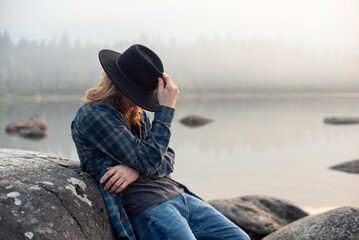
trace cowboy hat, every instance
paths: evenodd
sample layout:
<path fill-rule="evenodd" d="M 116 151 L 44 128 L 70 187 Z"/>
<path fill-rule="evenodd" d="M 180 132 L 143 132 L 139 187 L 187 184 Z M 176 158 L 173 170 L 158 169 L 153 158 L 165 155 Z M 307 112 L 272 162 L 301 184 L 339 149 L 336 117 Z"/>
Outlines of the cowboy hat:
<path fill-rule="evenodd" d="M 106 49 L 99 51 L 99 60 L 105 72 L 111 80 L 124 95 L 137 105 L 144 109 L 154 112 L 156 107 L 158 104 L 157 93 L 158 77 L 162 77 L 163 71 L 164 73 L 163 65 L 159 57 L 151 50 L 143 45 L 135 44 L 122 53 L 123 54 L 110 50 Z"/>

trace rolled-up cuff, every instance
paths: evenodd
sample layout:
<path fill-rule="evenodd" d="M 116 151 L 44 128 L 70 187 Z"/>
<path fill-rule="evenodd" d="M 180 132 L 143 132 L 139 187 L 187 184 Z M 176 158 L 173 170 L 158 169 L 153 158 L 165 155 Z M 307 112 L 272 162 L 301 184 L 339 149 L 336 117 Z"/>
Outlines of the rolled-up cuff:
<path fill-rule="evenodd" d="M 155 111 L 154 120 L 157 121 L 163 122 L 169 124 L 171 124 L 172 121 L 174 116 L 175 109 L 162 105 L 157 105 Z"/>

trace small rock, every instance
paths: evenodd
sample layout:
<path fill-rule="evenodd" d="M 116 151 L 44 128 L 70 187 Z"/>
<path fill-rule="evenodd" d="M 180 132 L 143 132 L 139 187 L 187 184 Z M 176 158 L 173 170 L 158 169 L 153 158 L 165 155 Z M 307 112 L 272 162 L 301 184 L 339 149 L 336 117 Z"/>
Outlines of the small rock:
<path fill-rule="evenodd" d="M 261 239 L 265 236 L 298 219 L 299 219 L 309 215 L 298 207 L 287 201 L 265 196 L 246 196 L 232 199 L 215 200 L 209 201 L 210 204 L 237 225 L 250 235 L 252 240 Z"/>
<path fill-rule="evenodd" d="M 199 116 L 192 115 L 181 119 L 180 122 L 185 125 L 189 127 L 197 127 L 202 126 L 209 123 L 213 122 L 213 120 L 211 119 Z"/>
<path fill-rule="evenodd" d="M 351 117 L 344 117 L 340 118 L 336 117 L 327 117 L 325 118 L 324 119 L 324 123 L 329 124 L 339 125 L 340 124 L 358 124 L 359 122 L 359 118 Z"/>
<path fill-rule="evenodd" d="M 306 217 L 290 224 L 267 236 L 262 240 L 285 240 L 289 239 L 294 240 L 300 240 L 304 239 L 309 240 L 359 240 L 359 209 L 351 207 L 344 207 L 311 216 Z"/>
<path fill-rule="evenodd" d="M 34 117 L 30 117 L 29 120 L 22 122 L 17 122 L 9 123 L 6 128 L 6 132 L 11 133 L 17 133 L 20 129 L 24 128 L 28 128 L 35 129 L 42 131 L 46 131 L 47 127 L 46 121 L 45 118 L 38 116 L 32 116 Z"/>
<path fill-rule="evenodd" d="M 331 167 L 330 168 L 330 169 L 342 171 L 352 173 L 359 173 L 359 160 L 354 160 L 352 161 L 345 162 Z"/>
<path fill-rule="evenodd" d="M 7 134 L 12 135 L 19 134 L 19 136 L 30 139 L 39 139 L 43 138 L 47 136 L 46 132 L 47 126 L 45 118 L 37 116 L 33 116 L 35 117 L 30 117 L 28 121 L 21 122 L 17 122 L 9 123 L 6 127 L 5 132 L 6 130 Z"/>

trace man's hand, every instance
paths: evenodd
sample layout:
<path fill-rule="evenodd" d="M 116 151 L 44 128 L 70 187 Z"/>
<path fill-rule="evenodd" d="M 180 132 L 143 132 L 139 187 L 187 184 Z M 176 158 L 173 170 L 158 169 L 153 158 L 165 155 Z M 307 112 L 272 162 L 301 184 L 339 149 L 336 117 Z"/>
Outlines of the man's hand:
<path fill-rule="evenodd" d="M 177 86 L 172 82 L 171 77 L 163 73 L 162 78 L 160 76 L 158 79 L 158 88 L 157 95 L 159 104 L 173 108 L 174 108 L 177 98 L 179 94 L 179 90 Z"/>
<path fill-rule="evenodd" d="M 106 190 L 110 189 L 109 191 L 111 192 L 118 193 L 125 189 L 129 184 L 133 182 L 138 178 L 139 174 L 137 171 L 130 168 L 124 165 L 118 165 L 116 166 L 108 167 L 106 172 L 100 180 L 101 185 L 107 181 L 106 185 L 104 186 L 104 190 Z"/>

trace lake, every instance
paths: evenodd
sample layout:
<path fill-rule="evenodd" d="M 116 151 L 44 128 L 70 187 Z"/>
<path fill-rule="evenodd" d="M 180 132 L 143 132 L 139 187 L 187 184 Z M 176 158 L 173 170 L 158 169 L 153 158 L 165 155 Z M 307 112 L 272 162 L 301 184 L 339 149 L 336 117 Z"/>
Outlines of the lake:
<path fill-rule="evenodd" d="M 170 146 L 176 151 L 176 163 L 173 177 L 207 200 L 257 194 L 266 195 L 289 200 L 306 210 L 315 213 L 342 206 L 350 206 L 359 207 L 359 175 L 330 170 L 330 166 L 343 162 L 359 158 L 359 125 L 342 125 L 338 126 L 323 124 L 323 118 L 328 116 L 349 117 L 359 117 L 359 97 L 317 96 L 266 96 L 236 95 L 238 96 L 180 97 L 177 103 L 175 117 L 172 127 L 172 136 Z M 49 136 L 44 139 L 36 141 L 24 139 L 16 136 L 9 136 L 2 130 L 0 134 L 0 147 L 30 150 L 46 152 L 78 160 L 76 150 L 70 134 L 70 124 L 80 104 L 78 100 L 63 100 L 59 101 L 54 100 L 40 101 L 0 101 L 0 125 L 4 130 L 7 123 L 14 121 L 22 121 L 35 114 L 43 116 L 47 119 Z M 189 128 L 178 122 L 181 118 L 193 114 L 210 118 L 215 121 L 199 128 Z"/>

